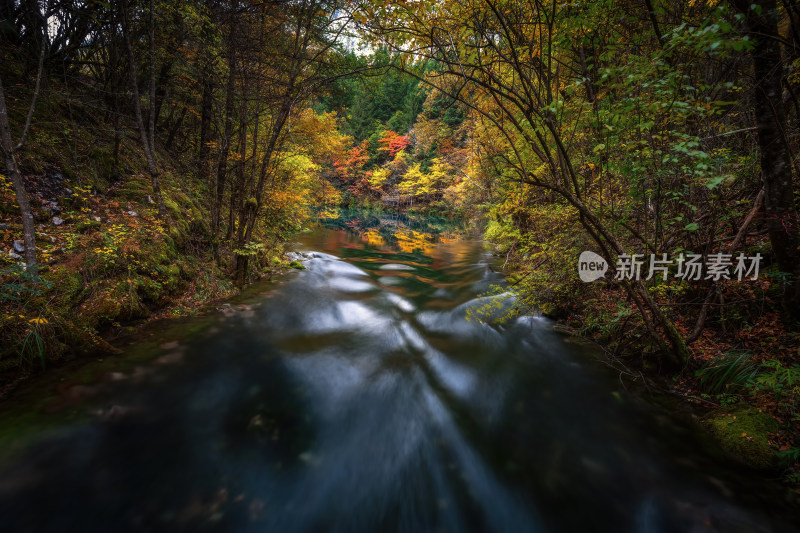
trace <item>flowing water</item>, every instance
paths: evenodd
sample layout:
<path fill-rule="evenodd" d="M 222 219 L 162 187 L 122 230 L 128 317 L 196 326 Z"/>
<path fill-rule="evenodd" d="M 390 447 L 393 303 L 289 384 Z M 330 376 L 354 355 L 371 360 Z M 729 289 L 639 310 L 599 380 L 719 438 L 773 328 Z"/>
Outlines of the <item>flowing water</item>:
<path fill-rule="evenodd" d="M 444 227 L 396 217 L 329 221 L 323 229 L 303 235 L 295 249 L 307 252 L 306 268 L 203 316 L 149 327 L 125 355 L 52 372 L 4 404 L 0 421 L 0 531 L 269 531 L 279 532 L 336 531 L 450 531 L 701 532 L 793 531 L 791 510 L 780 503 L 782 495 L 776 484 L 723 458 L 691 425 L 627 392 L 587 348 L 555 333 L 549 320 L 527 316 L 494 327 L 477 320 L 512 304 L 508 299 L 480 297 L 503 279 L 494 271 L 480 242 L 451 235 Z"/>

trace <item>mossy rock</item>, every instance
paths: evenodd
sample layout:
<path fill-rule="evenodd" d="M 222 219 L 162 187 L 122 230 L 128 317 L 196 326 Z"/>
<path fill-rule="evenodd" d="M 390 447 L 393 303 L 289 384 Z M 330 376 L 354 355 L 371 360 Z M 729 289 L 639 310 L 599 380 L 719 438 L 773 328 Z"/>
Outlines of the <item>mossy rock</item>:
<path fill-rule="evenodd" d="M 182 280 L 186 281 L 190 281 L 196 279 L 200 272 L 200 270 L 195 262 L 190 260 L 190 258 L 183 258 L 174 264 L 179 270 L 180 276 Z"/>
<path fill-rule="evenodd" d="M 119 321 L 127 321 L 150 317 L 149 309 L 142 304 L 136 291 L 128 284 L 127 280 L 122 280 L 116 283 L 112 281 L 103 281 L 93 284 L 90 295 L 84 303 L 80 315 L 90 327 L 98 328 L 106 326 Z"/>
<path fill-rule="evenodd" d="M 191 219 L 189 223 L 189 231 L 191 235 L 202 240 L 207 241 L 211 240 L 212 237 L 210 229 L 207 223 L 200 217 L 196 217 Z"/>
<path fill-rule="evenodd" d="M 108 184 L 109 179 L 113 174 L 115 170 L 114 148 L 113 143 L 105 145 L 94 145 L 90 148 L 88 157 L 95 174 L 95 178 L 99 185 L 103 186 Z"/>
<path fill-rule="evenodd" d="M 80 233 L 87 233 L 93 230 L 99 229 L 101 223 L 95 220 L 91 219 L 89 220 L 85 220 L 77 223 L 75 227 L 76 231 Z"/>
<path fill-rule="evenodd" d="M 64 305 L 71 306 L 73 302 L 84 289 L 84 280 L 82 275 L 78 272 L 74 271 L 63 265 L 60 265 L 55 268 L 46 276 L 46 280 L 51 283 L 54 291 L 59 294 L 58 302 Z"/>
<path fill-rule="evenodd" d="M 149 280 L 150 284 L 158 287 L 157 294 L 151 293 L 147 294 L 148 298 L 153 302 L 159 305 L 166 305 L 168 302 L 168 297 L 176 292 L 183 284 L 180 268 L 175 265 L 160 265 L 155 268 L 157 275 L 154 279 Z"/>
<path fill-rule="evenodd" d="M 185 246 L 187 231 L 188 233 L 188 224 L 184 221 L 177 221 L 173 220 L 173 224 L 168 227 L 167 235 L 177 250 L 182 250 Z"/>
<path fill-rule="evenodd" d="M 759 469 L 771 469 L 777 467 L 779 462 L 774 448 L 769 445 L 768 434 L 779 431 L 779 423 L 771 417 L 750 406 L 744 406 L 728 412 L 720 413 L 714 413 L 705 419 L 704 423 L 725 452 L 748 466 Z"/>
<path fill-rule="evenodd" d="M 24 261 L 24 259 L 16 259 L 8 254 L 0 253 L 0 267 L 10 267 L 17 264 L 19 262 Z"/>
<path fill-rule="evenodd" d="M 92 332 L 91 328 L 87 327 L 84 321 L 80 320 L 64 320 L 61 325 L 63 329 L 63 337 L 67 352 L 79 356 L 104 355 L 109 355 L 117 351 L 113 348 L 96 334 Z"/>
<path fill-rule="evenodd" d="M 303 270 L 307 268 L 300 262 L 296 260 L 292 260 L 289 264 L 289 268 L 290 267 L 294 269 Z"/>
<path fill-rule="evenodd" d="M 116 196 L 121 199 L 142 202 L 146 201 L 146 197 L 153 194 L 152 189 L 152 183 L 149 177 L 142 174 L 129 176 L 124 182 L 124 186 L 116 192 Z"/>
<path fill-rule="evenodd" d="M 179 256 L 175 241 L 167 235 L 163 235 L 162 238 L 164 246 L 166 246 L 168 253 L 170 257 L 175 257 Z"/>
<path fill-rule="evenodd" d="M 148 277 L 143 277 L 138 279 L 135 286 L 137 293 L 141 299 L 157 305 L 164 295 L 164 288 L 163 284 Z"/>
<path fill-rule="evenodd" d="M 143 303 L 158 307 L 162 307 L 170 303 L 170 297 L 179 291 L 186 284 L 182 274 L 181 267 L 175 264 L 158 264 L 150 263 L 137 270 L 140 275 L 136 280 L 135 285 L 136 292 Z"/>
<path fill-rule="evenodd" d="M 140 259 L 142 263 L 142 268 L 146 271 L 151 270 L 153 266 L 172 264 L 177 255 L 174 249 L 174 241 L 170 238 L 168 242 L 164 239 L 155 238 L 151 241 L 143 245 Z"/>
<path fill-rule="evenodd" d="M 178 287 L 181 280 L 181 270 L 179 266 L 174 264 L 169 264 L 160 266 L 160 272 L 165 278 L 162 282 L 168 290 L 173 290 Z"/>
<path fill-rule="evenodd" d="M 164 204 L 166 208 L 170 214 L 172 218 L 178 218 L 183 219 L 183 211 L 178 204 L 173 199 L 169 197 L 164 197 Z"/>

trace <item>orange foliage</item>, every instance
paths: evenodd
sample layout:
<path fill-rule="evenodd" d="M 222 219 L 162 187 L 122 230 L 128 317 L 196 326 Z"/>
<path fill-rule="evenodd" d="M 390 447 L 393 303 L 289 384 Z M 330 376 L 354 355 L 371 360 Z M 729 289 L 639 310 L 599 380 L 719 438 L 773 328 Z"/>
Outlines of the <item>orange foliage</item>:
<path fill-rule="evenodd" d="M 395 132 L 387 129 L 379 141 L 380 145 L 378 149 L 380 151 L 389 153 L 389 157 L 393 159 L 397 153 L 405 149 L 411 145 L 411 142 L 408 136 L 404 135 L 400 135 Z"/>

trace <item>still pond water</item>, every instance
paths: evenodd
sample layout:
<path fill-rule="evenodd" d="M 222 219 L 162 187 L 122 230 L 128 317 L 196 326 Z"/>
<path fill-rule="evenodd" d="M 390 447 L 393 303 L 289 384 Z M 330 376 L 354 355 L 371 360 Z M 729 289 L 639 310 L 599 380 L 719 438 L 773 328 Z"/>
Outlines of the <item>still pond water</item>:
<path fill-rule="evenodd" d="M 54 371 L 0 406 L 0 532 L 244 531 L 295 532 L 432 532 L 489 531 L 611 532 L 794 531 L 792 510 L 783 506 L 778 485 L 725 459 L 691 424 L 625 391 L 618 379 L 585 348 L 555 333 L 551 321 L 525 316 L 497 328 L 464 317 L 489 302 L 482 294 L 503 283 L 480 242 L 457 236 L 441 221 L 385 216 L 328 218 L 318 230 L 302 235 L 294 249 L 307 254 L 306 270 L 291 273 L 277 283 L 262 283 L 247 295 L 202 316 L 149 326 L 122 356 Z"/>

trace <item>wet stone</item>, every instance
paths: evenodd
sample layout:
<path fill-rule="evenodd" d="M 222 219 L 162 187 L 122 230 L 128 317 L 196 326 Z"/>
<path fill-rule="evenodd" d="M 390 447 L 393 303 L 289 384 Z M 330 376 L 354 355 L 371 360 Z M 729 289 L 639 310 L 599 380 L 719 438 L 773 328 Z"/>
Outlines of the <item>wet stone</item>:
<path fill-rule="evenodd" d="M 159 347 L 164 350 L 173 350 L 179 347 L 179 343 L 176 339 L 175 341 L 171 341 L 163 343 Z"/>

